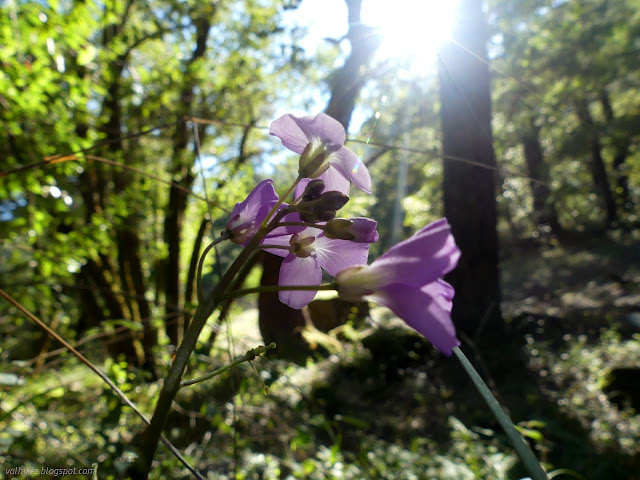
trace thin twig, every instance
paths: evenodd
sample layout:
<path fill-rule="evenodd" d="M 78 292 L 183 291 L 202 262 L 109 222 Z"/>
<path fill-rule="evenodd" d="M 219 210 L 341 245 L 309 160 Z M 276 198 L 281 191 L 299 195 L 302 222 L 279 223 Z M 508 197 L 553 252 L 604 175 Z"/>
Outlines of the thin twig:
<path fill-rule="evenodd" d="M 268 350 L 276 348 L 276 344 L 273 342 L 266 346 L 260 346 L 250 350 L 244 355 L 235 359 L 232 362 L 213 371 L 208 374 L 198 378 L 181 382 L 181 387 L 189 386 L 198 383 L 211 379 L 244 362 L 249 361 L 249 362 Z"/>
<path fill-rule="evenodd" d="M 35 323 L 66 348 L 84 364 L 103 380 L 120 398 L 123 402 L 133 410 L 146 424 L 150 424 L 150 421 L 114 382 L 110 378 L 52 329 L 41 320 L 34 315 L 21 304 L 0 288 L 0 295 L 11 304 L 23 313 L 27 317 Z M 186 468 L 198 478 L 204 480 L 204 478 L 188 462 L 174 445 L 162 434 L 161 440 Z"/>

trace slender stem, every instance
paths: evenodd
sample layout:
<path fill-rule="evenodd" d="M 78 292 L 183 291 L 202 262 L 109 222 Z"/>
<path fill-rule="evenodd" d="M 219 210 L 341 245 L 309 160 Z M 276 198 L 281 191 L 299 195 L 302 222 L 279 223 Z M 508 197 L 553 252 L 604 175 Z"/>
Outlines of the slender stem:
<path fill-rule="evenodd" d="M 213 248 L 219 243 L 230 238 L 229 233 L 227 232 L 223 232 L 220 237 L 219 237 L 206 247 L 199 260 L 197 268 L 196 280 L 197 284 L 197 294 L 198 302 L 201 303 L 203 302 L 202 282 L 202 271 L 204 264 L 205 259 L 209 251 Z"/>
<path fill-rule="evenodd" d="M 311 291 L 322 290 L 336 290 L 338 286 L 334 283 L 327 283 L 329 284 L 313 285 L 276 285 L 256 287 L 233 291 L 221 297 L 221 300 L 256 293 L 266 293 L 282 291 L 299 290 Z"/>
<path fill-rule="evenodd" d="M 520 457 L 533 480 L 549 480 L 547 476 L 533 452 L 517 430 L 508 416 L 485 383 L 459 347 L 455 347 L 453 351 L 468 375 L 496 418 Z"/>
<path fill-rule="evenodd" d="M 320 224 L 303 222 L 279 222 L 277 226 L 279 227 L 284 226 L 298 226 L 311 228 L 315 228 L 324 230 L 325 226 Z"/>
<path fill-rule="evenodd" d="M 277 211 L 280 206 L 284 201 L 295 189 L 298 184 L 302 179 L 299 175 L 289 188 L 279 199 L 269 212 L 265 218 L 261 226 L 261 229 L 264 229 L 269 223 L 272 217 Z"/>
<path fill-rule="evenodd" d="M 260 346 L 254 349 L 249 350 L 246 354 L 237 358 L 230 363 L 219 368 L 208 374 L 198 378 L 181 382 L 182 387 L 188 386 L 208 380 L 217 376 L 246 361 L 252 361 L 256 357 L 267 351 L 267 350 L 276 348 L 276 344 L 273 342 L 266 346 Z"/>
<path fill-rule="evenodd" d="M 262 249 L 279 249 L 290 250 L 290 248 L 289 246 L 270 244 L 261 244 L 260 247 Z"/>
<path fill-rule="evenodd" d="M 116 386 L 111 379 L 70 344 L 52 329 L 4 291 L 0 288 L 0 295 L 51 336 L 60 343 L 98 376 L 116 393 L 118 397 L 138 415 L 145 423 L 149 425 L 150 421 L 126 395 L 123 391 Z M 205 479 L 188 462 L 182 455 L 178 449 L 162 434 L 160 439 L 188 470 L 199 479 Z"/>

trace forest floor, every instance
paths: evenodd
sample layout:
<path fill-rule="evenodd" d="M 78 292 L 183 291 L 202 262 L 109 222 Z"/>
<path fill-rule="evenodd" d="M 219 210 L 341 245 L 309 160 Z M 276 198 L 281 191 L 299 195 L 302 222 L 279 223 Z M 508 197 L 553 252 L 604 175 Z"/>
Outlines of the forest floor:
<path fill-rule="evenodd" d="M 168 431 L 172 440 L 210 479 L 398 479 L 480 479 L 513 480 L 527 476 L 508 443 L 455 359 L 444 357 L 384 308 L 372 308 L 370 317 L 358 329 L 348 325 L 328 333 L 323 349 L 301 366 L 272 356 L 245 363 L 219 378 L 184 390 L 179 394 Z M 502 261 L 503 309 L 508 331 L 501 343 L 468 349 L 469 356 L 545 465 L 559 478 L 640 480 L 640 244 L 637 239 L 602 238 L 571 243 L 508 247 Z M 78 363 L 71 359 L 52 371 L 47 371 L 10 391 L 17 402 L 7 429 L 0 433 L 0 447 L 12 453 L 12 467 L 38 457 L 42 465 L 82 464 L 81 459 L 98 459 L 100 478 L 119 478 L 132 456 L 127 446 L 140 421 Z M 232 335 L 223 330 L 211 355 L 195 354 L 189 376 L 196 376 L 228 361 L 230 351 L 237 356 L 262 343 L 255 309 L 240 303 L 233 314 Z M 148 413 L 159 390 L 159 382 L 144 383 L 123 365 L 109 361 L 103 368 Z M 159 451 L 160 465 L 154 471 L 155 478 L 189 478 L 165 449 Z"/>
<path fill-rule="evenodd" d="M 508 323 L 508 344 L 475 352 L 473 360 L 537 451 L 541 459 L 558 473 L 585 479 L 640 478 L 640 427 L 640 329 L 640 242 L 636 239 L 588 238 L 563 244 L 555 243 L 510 247 L 502 260 L 503 314 Z M 292 460 L 306 458 L 322 444 L 336 446 L 345 466 L 356 459 L 361 473 L 368 470 L 370 478 L 401 478 L 399 472 L 413 471 L 417 478 L 517 478 L 524 475 L 508 445 L 460 369 L 450 360 L 436 354 L 383 308 L 373 308 L 367 328 L 357 331 L 340 331 L 341 348 L 329 347 L 330 355 L 293 370 L 265 370 L 272 397 L 295 413 L 303 405 L 308 412 L 297 420 L 299 425 L 307 425 L 311 417 L 321 424 L 307 430 L 308 451 L 288 452 Z M 234 321 L 234 336 L 260 344 L 256 310 L 250 309 Z M 283 435 L 289 444 L 301 435 L 299 428 Z M 314 459 L 313 470 L 321 469 L 321 458 Z M 405 461 L 389 458 L 389 448 Z"/>

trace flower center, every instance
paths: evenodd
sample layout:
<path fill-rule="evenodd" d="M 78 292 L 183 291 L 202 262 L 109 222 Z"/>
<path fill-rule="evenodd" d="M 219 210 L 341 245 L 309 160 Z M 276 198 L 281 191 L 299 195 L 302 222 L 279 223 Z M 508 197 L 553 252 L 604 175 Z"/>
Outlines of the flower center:
<path fill-rule="evenodd" d="M 305 258 L 310 256 L 315 253 L 315 249 L 312 245 L 315 241 L 315 237 L 313 236 L 297 234 L 293 234 L 290 240 L 290 252 L 301 258 Z"/>

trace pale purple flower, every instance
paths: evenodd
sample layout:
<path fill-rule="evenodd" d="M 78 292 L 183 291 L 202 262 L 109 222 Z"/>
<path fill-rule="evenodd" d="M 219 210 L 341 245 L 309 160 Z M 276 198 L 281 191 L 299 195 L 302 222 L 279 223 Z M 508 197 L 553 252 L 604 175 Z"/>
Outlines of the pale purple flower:
<path fill-rule="evenodd" d="M 262 181 L 252 190 L 244 201 L 236 204 L 226 225 L 226 229 L 231 235 L 230 240 L 235 243 L 242 244 L 246 244 L 258 230 L 260 226 L 270 211 L 277 202 L 279 198 L 273 186 L 273 180 L 267 179 Z"/>
<path fill-rule="evenodd" d="M 443 218 L 427 226 L 408 239 L 395 245 L 369 266 L 350 268 L 338 273 L 336 277 L 339 296 L 344 299 L 355 301 L 367 298 L 390 309 L 410 326 L 426 337 L 441 351 L 447 355 L 452 354 L 452 349 L 460 344 L 450 315 L 454 293 L 453 287 L 440 278 L 457 266 L 460 254 L 450 230 L 447 220 Z"/>
<path fill-rule="evenodd" d="M 319 164 L 310 169 L 322 173 L 321 163 L 324 169 L 329 167 L 318 177 L 325 181 L 327 191 L 334 190 L 347 194 L 349 190 L 349 182 L 353 182 L 357 188 L 367 193 L 371 193 L 371 180 L 368 170 L 361 160 L 348 148 L 343 145 L 346 139 L 346 134 L 342 125 L 336 120 L 322 112 L 314 117 L 298 117 L 288 114 L 282 116 L 271 124 L 270 134 L 279 137 L 284 146 L 310 160 L 317 158 L 321 155 L 326 158 Z"/>
<path fill-rule="evenodd" d="M 368 243 L 355 243 L 350 241 L 331 239 L 327 238 L 321 230 L 309 227 L 300 232 L 293 235 L 270 238 L 268 244 L 284 246 L 290 249 L 265 249 L 270 253 L 285 257 L 282 264 L 279 275 L 279 285 L 320 285 L 322 278 L 322 269 L 326 270 L 332 276 L 347 268 L 360 265 L 366 265 L 369 247 Z M 316 290 L 288 290 L 279 292 L 280 301 L 295 309 L 300 309 L 312 301 L 316 294 Z"/>
<path fill-rule="evenodd" d="M 262 181 L 252 190 L 244 201 L 236 204 L 226 225 L 226 229 L 231 235 L 230 240 L 235 243 L 239 244 L 246 245 L 259 229 L 268 214 L 277 202 L 279 198 L 274 188 L 272 179 L 267 179 Z M 267 238 L 275 237 L 283 235 L 290 235 L 303 229 L 305 227 L 288 227 L 279 227 L 271 231 L 267 236 Z M 285 216 L 282 221 L 293 222 L 300 222 L 301 220 L 297 213 L 290 213 Z M 279 206 L 278 211 L 288 207 L 288 204 L 284 203 Z"/>

